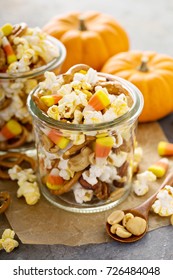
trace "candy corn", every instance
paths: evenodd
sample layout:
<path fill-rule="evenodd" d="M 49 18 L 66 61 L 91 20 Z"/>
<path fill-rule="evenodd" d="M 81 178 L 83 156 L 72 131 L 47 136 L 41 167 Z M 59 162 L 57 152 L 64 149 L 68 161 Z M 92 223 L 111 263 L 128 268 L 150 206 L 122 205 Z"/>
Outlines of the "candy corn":
<path fill-rule="evenodd" d="M 10 64 L 18 60 L 17 59 L 17 58 L 10 43 L 6 37 L 3 37 L 2 40 L 2 45 L 5 52 L 7 56 L 7 60 L 8 64 Z"/>
<path fill-rule="evenodd" d="M 169 165 L 169 162 L 167 158 L 163 158 L 161 159 L 157 162 L 151 165 L 151 166 L 147 169 L 153 173 L 159 178 L 163 177 L 166 173 L 168 169 Z"/>
<path fill-rule="evenodd" d="M 13 120 L 8 121 L 2 128 L 0 132 L 0 142 L 5 141 L 9 139 L 11 139 L 15 137 L 21 133 L 22 132 L 22 128 L 20 124 L 15 120 L 11 119 Z"/>
<path fill-rule="evenodd" d="M 62 149 L 66 148 L 70 141 L 70 140 L 64 137 L 59 133 L 61 132 L 59 132 L 54 129 L 50 129 L 46 128 L 47 129 L 42 129 L 43 132 L 47 135 L 50 140 L 54 143 L 61 149 Z"/>
<path fill-rule="evenodd" d="M 46 184 L 46 185 L 49 189 L 56 190 L 60 189 L 63 185 L 64 184 L 64 180 L 63 178 L 59 176 L 59 169 L 55 168 L 53 168 L 47 177 Z"/>
<path fill-rule="evenodd" d="M 158 154 L 161 156 L 173 156 L 173 143 L 165 142 L 166 141 L 161 141 L 160 143 L 159 141 L 158 148 Z"/>
<path fill-rule="evenodd" d="M 96 161 L 97 164 L 100 163 L 102 164 L 105 159 L 106 159 L 110 152 L 112 147 L 113 147 L 114 142 L 114 138 L 110 136 L 109 137 L 105 137 L 99 138 L 96 139 L 95 149 Z"/>
<path fill-rule="evenodd" d="M 86 107 L 87 111 L 90 107 L 91 109 L 92 111 L 93 109 L 97 111 L 100 111 L 106 108 L 110 103 L 110 99 L 109 99 L 107 94 L 103 91 L 101 90 L 96 91 L 95 93 L 90 99 L 88 103 L 88 106 Z"/>
<path fill-rule="evenodd" d="M 11 34 L 12 33 L 13 27 L 11 24 L 8 23 L 4 25 L 0 28 L 0 33 L 2 37 L 5 36 L 7 36 Z"/>
<path fill-rule="evenodd" d="M 63 96 L 59 95 L 53 94 L 55 95 L 49 95 L 41 96 L 40 100 L 41 98 L 41 100 L 47 107 L 51 107 L 53 105 L 57 104 L 58 102 L 62 97 Z"/>

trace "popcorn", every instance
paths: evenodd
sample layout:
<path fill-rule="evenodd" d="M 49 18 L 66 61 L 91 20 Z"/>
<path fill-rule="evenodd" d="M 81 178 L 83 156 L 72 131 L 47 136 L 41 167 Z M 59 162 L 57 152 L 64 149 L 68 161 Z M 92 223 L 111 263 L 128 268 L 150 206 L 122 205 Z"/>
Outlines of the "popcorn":
<path fill-rule="evenodd" d="M 39 187 L 38 186 L 36 180 L 36 176 L 31 168 L 22 170 L 20 166 L 16 165 L 14 167 L 8 170 L 9 175 L 12 180 L 18 180 L 19 189 L 17 191 L 17 197 L 19 198 L 22 196 L 24 196 L 27 204 L 29 205 L 33 205 L 37 203 L 40 197 Z"/>
<path fill-rule="evenodd" d="M 83 113 L 84 117 L 84 124 L 94 124 L 101 123 L 103 119 L 103 116 L 101 112 L 100 111 L 96 112 L 98 111 L 87 111 Z"/>
<path fill-rule="evenodd" d="M 157 214 L 161 216 L 169 216 L 173 214 L 173 187 L 168 185 L 167 185 L 162 189 L 161 189 L 157 195 L 156 199 L 152 206 L 152 210 Z"/>
<path fill-rule="evenodd" d="M 7 229 L 3 232 L 2 237 L 0 240 L 0 250 L 4 249 L 7 253 L 10 253 L 15 248 L 19 246 L 19 243 L 15 240 L 14 239 L 15 233 L 14 231 L 10 229 Z"/>
<path fill-rule="evenodd" d="M 76 202 L 80 204 L 82 204 L 84 202 L 91 201 L 91 200 L 93 196 L 93 190 L 88 190 L 82 187 L 80 183 L 76 183 L 76 185 L 75 183 L 73 187 L 73 191 L 75 198 Z"/>
<path fill-rule="evenodd" d="M 19 198 L 23 196 L 24 196 L 27 204 L 29 205 L 33 205 L 37 203 L 40 198 L 40 194 L 39 189 L 37 182 L 33 182 L 23 181 L 24 180 L 20 181 L 20 180 L 18 181 L 19 189 L 17 191 L 17 197 Z"/>
<path fill-rule="evenodd" d="M 133 167 L 133 174 L 138 172 L 139 167 L 139 163 L 141 162 L 143 155 L 143 149 L 140 147 L 135 147 L 134 152 Z"/>
<path fill-rule="evenodd" d="M 20 166 L 16 165 L 14 165 L 14 167 L 9 169 L 8 171 L 9 177 L 10 175 L 11 180 L 18 180 L 20 183 L 21 184 L 26 181 L 33 182 L 36 180 L 36 176 L 31 168 L 21 170 L 23 169 Z"/>
<path fill-rule="evenodd" d="M 107 165 L 101 166 L 95 165 L 91 165 L 89 170 L 85 171 L 82 173 L 83 179 L 93 186 L 94 185 L 98 183 L 98 179 L 99 179 L 104 182 L 108 183 L 112 183 L 115 180 L 119 180 L 120 178 L 121 177 L 117 175 L 117 170 L 115 167 Z"/>
<path fill-rule="evenodd" d="M 56 120 L 60 120 L 59 109 L 58 111 L 58 106 L 54 105 L 50 107 L 47 111 L 47 115 L 53 119 Z"/>
<path fill-rule="evenodd" d="M 68 160 L 64 160 L 62 157 L 59 162 L 58 167 L 60 171 L 59 170 L 59 174 L 64 180 L 68 180 L 74 176 L 74 171 L 71 170 L 68 165 Z"/>
<path fill-rule="evenodd" d="M 133 189 L 134 193 L 138 196 L 142 196 L 146 194 L 148 192 L 149 188 L 148 186 L 149 182 L 153 182 L 157 180 L 156 179 L 157 177 L 150 171 L 146 171 L 144 172 L 136 175 L 137 179 L 137 180 L 134 181 L 133 185 Z"/>
<path fill-rule="evenodd" d="M 121 167 L 125 162 L 127 158 L 127 154 L 128 155 L 126 152 L 120 151 L 120 153 L 116 154 L 111 151 L 108 157 L 108 162 L 112 164 L 116 167 Z"/>

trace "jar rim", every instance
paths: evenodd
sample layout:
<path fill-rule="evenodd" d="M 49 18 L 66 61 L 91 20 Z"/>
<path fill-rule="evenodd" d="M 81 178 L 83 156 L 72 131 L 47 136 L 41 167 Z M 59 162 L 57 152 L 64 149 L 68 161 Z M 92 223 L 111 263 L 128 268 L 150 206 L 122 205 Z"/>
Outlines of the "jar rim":
<path fill-rule="evenodd" d="M 66 130 L 71 131 L 81 131 L 85 132 L 90 131 L 96 131 L 111 128 L 115 126 L 121 125 L 126 122 L 127 123 L 132 123 L 137 119 L 141 112 L 143 108 L 144 102 L 143 96 L 139 89 L 134 85 L 130 82 L 124 79 L 117 76 L 100 72 L 98 72 L 99 77 L 100 76 L 105 76 L 116 81 L 120 82 L 123 87 L 129 92 L 133 100 L 133 104 L 129 111 L 126 112 L 126 113 L 119 117 L 111 121 L 94 124 L 78 124 L 66 123 L 61 121 L 55 120 L 46 115 L 43 111 L 39 109 L 33 100 L 32 97 L 35 92 L 40 90 L 39 86 L 38 86 L 32 90 L 28 96 L 27 101 L 27 103 L 28 109 L 33 118 L 43 122 L 46 126 L 46 124 L 53 128 Z"/>
<path fill-rule="evenodd" d="M 38 76 L 42 74 L 46 71 L 52 70 L 56 68 L 62 64 L 65 59 L 66 55 L 66 49 L 64 45 L 57 39 L 49 35 L 47 35 L 48 40 L 55 46 L 57 46 L 59 50 L 59 56 L 53 59 L 48 63 L 42 66 L 25 72 L 11 73 L 12 74 L 6 73 L 0 73 L 0 79 L 4 79 L 4 80 L 20 78 L 26 78 Z"/>

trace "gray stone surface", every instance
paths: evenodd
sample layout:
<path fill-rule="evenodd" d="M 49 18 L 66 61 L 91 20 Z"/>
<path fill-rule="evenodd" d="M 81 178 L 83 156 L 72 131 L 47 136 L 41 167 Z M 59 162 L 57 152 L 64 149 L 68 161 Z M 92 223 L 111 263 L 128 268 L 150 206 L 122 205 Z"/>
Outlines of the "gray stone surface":
<path fill-rule="evenodd" d="M 95 10 L 113 15 L 122 25 L 128 31 L 132 49 L 153 50 L 171 55 L 173 55 L 173 22 L 172 18 L 173 10 L 173 0 L 152 0 L 148 1 L 144 0 L 125 0 L 121 1 L 117 0 L 81 0 L 68 0 L 64 1 L 60 0 L 6 0 L 0 0 L 0 26 L 7 22 L 16 23 L 21 21 L 25 21 L 31 26 L 38 26 L 42 27 L 50 18 L 60 13 L 72 10 L 78 10 L 82 11 L 89 10 Z M 60 245 L 51 246 L 35 245 L 26 245 L 20 244 L 20 247 L 9 254 L 0 250 L 0 259 L 5 260 L 36 259 L 49 260 L 47 259 L 61 260 L 80 259 L 120 260 L 155 260 L 168 260 L 173 259 L 173 252 L 172 248 L 173 242 L 173 228 L 169 226 L 148 233 L 144 238 L 136 243 L 130 244 L 120 244 L 115 242 L 72 247 Z M 159 121 L 169 140 L 173 142 L 173 114 Z M 2 214 L 0 220 L 0 231 L 9 225 Z"/>

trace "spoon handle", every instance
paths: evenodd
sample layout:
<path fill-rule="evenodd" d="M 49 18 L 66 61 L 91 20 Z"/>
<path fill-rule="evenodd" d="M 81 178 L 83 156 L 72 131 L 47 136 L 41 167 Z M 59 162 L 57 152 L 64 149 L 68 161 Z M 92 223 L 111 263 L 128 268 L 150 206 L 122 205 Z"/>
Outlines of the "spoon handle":
<path fill-rule="evenodd" d="M 140 209 L 141 213 L 142 211 L 144 216 L 145 215 L 147 218 L 150 209 L 153 203 L 154 202 L 159 191 L 167 185 L 172 185 L 173 183 L 173 175 L 171 172 L 165 179 L 161 185 L 155 193 L 144 202 L 140 205 L 134 208 L 136 210 Z"/>

